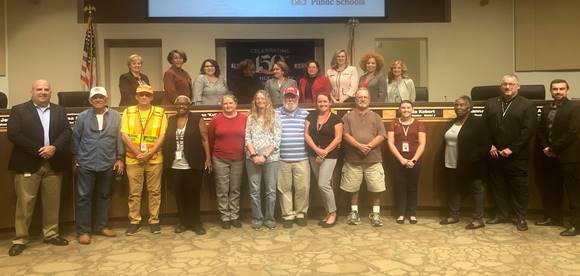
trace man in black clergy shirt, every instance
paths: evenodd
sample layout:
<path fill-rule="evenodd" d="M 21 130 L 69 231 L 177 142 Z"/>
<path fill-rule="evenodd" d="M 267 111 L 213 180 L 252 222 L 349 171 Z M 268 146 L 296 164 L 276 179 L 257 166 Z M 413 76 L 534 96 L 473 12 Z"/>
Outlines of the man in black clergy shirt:
<path fill-rule="evenodd" d="M 550 84 L 550 91 L 553 101 L 544 105 L 537 135 L 538 144 L 543 153 L 541 172 L 544 176 L 542 180 L 543 194 L 544 220 L 534 223 L 541 226 L 563 225 L 562 209 L 563 191 L 565 189 L 569 199 L 569 204 L 571 211 L 571 227 L 559 234 L 563 236 L 575 236 L 580 234 L 580 141 L 579 137 L 580 127 L 580 107 L 568 99 L 569 85 L 564 79 L 555 79 Z"/>
<path fill-rule="evenodd" d="M 532 102 L 518 94 L 520 86 L 518 77 L 514 74 L 503 75 L 501 86 L 502 95 L 489 99 L 485 106 L 483 117 L 486 123 L 492 142 L 489 152 L 491 157 L 490 166 L 490 187 L 495 200 L 496 213 L 494 218 L 486 222 L 490 224 L 511 222 L 512 213 L 515 217 L 515 223 L 518 231 L 528 231 L 526 219 L 528 204 L 528 168 L 529 144 L 530 138 L 534 135 L 537 123 L 536 109 Z"/>
<path fill-rule="evenodd" d="M 8 252 L 10 256 L 16 256 L 23 252 L 28 242 L 28 233 L 37 197 L 40 192 L 42 199 L 42 214 L 44 243 L 62 246 L 68 245 L 68 241 L 59 235 L 58 228 L 62 172 L 66 167 L 70 167 L 70 163 L 67 159 L 70 146 L 71 131 L 65 110 L 61 107 L 50 102 L 51 94 L 51 88 L 49 82 L 45 80 L 38 80 L 33 83 L 31 91 L 31 100 L 12 107 L 7 127 L 8 138 L 14 145 L 9 163 L 9 169 L 15 171 L 14 182 L 17 200 L 16 205 L 15 226 L 16 236 L 11 247 Z"/>

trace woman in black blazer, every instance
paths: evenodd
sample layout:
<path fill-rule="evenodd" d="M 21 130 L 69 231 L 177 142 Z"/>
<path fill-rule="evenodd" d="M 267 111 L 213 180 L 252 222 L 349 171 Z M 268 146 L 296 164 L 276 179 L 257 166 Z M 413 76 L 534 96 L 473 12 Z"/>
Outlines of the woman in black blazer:
<path fill-rule="evenodd" d="M 483 119 L 475 116 L 471 114 L 472 102 L 468 96 L 461 96 L 455 101 L 454 108 L 457 117 L 446 125 L 445 140 L 445 165 L 448 176 L 448 208 L 449 216 L 440 221 L 441 225 L 451 224 L 459 222 L 459 216 L 461 201 L 461 194 L 462 188 L 468 185 L 474 198 L 474 208 L 473 219 L 471 223 L 466 226 L 466 229 L 477 229 L 485 226 L 483 220 L 485 189 L 483 179 L 485 175 L 485 162 L 490 146 L 490 142 Z"/>
<path fill-rule="evenodd" d="M 206 233 L 200 220 L 200 189 L 202 181 L 203 169 L 211 173 L 211 156 L 209 153 L 209 148 L 207 127 L 199 114 L 189 112 L 189 107 L 191 104 L 191 100 L 188 96 L 181 95 L 176 98 L 175 102 L 177 114 L 169 119 L 163 146 L 164 162 L 164 167 L 168 170 L 169 176 L 169 180 L 174 186 L 179 219 L 180 223 L 174 229 L 174 233 L 181 233 L 191 228 L 196 234 L 201 235 Z"/>

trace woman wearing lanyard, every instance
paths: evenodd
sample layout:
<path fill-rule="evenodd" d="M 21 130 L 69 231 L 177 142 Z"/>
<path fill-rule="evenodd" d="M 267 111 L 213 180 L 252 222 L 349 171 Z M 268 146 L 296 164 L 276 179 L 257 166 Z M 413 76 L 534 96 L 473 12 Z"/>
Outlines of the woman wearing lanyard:
<path fill-rule="evenodd" d="M 210 173 L 212 168 L 211 161 L 211 156 L 209 152 L 208 133 L 205 123 L 199 114 L 189 112 L 189 108 L 191 101 L 188 96 L 181 95 L 176 98 L 175 102 L 177 114 L 169 119 L 167 128 L 165 141 L 163 145 L 163 152 L 165 161 L 164 166 L 168 170 L 170 182 L 174 185 L 174 192 L 178 211 L 179 223 L 174 230 L 175 233 L 181 233 L 189 229 L 193 230 L 197 235 L 202 235 L 206 233 L 200 219 L 200 188 L 202 183 L 203 169 Z"/>
<path fill-rule="evenodd" d="M 317 99 L 317 110 L 310 113 L 306 119 L 305 126 L 305 140 L 309 147 L 308 151 L 311 167 L 319 187 L 326 211 L 325 217 L 320 221 L 319 225 L 324 228 L 329 228 L 335 225 L 336 221 L 336 207 L 334 194 L 332 186 L 332 177 L 339 153 L 339 146 L 342 140 L 343 126 L 342 119 L 337 115 L 331 112 L 331 99 L 329 94 L 318 94 Z"/>
<path fill-rule="evenodd" d="M 411 224 L 417 224 L 416 210 L 417 204 L 417 189 L 421 164 L 420 159 L 424 151 L 426 142 L 426 134 L 424 125 L 420 122 L 412 118 L 413 107 L 411 102 L 407 100 L 403 100 L 400 104 L 399 109 L 400 117 L 390 123 L 387 129 L 387 136 L 389 149 L 396 159 L 398 163 L 394 169 L 395 195 L 397 217 L 396 222 L 400 224 L 404 224 L 405 215 L 407 215 Z"/>

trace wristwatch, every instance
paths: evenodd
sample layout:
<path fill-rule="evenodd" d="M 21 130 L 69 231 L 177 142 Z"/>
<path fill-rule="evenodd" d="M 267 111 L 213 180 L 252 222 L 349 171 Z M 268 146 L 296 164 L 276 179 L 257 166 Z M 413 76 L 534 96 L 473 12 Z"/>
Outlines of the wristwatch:
<path fill-rule="evenodd" d="M 410 161 L 413 162 L 415 165 L 417 162 L 417 160 L 413 159 Z"/>
<path fill-rule="evenodd" d="M 254 153 L 255 154 L 251 154 L 250 157 L 252 158 L 258 156 L 258 154 Z"/>

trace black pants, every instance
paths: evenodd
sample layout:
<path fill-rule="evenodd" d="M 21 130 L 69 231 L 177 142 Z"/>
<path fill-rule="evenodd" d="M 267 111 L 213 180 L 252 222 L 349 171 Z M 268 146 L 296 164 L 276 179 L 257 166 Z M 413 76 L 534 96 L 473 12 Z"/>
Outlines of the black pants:
<path fill-rule="evenodd" d="M 512 218 L 512 214 L 517 220 L 524 220 L 527 214 L 529 195 L 527 177 L 528 179 L 528 160 L 521 160 L 500 158 L 499 160 L 492 160 L 490 175 L 490 185 L 495 201 L 496 212 L 495 216 L 499 218 Z"/>
<path fill-rule="evenodd" d="M 408 169 L 399 164 L 397 164 L 393 172 L 395 193 L 396 211 L 397 216 L 416 216 L 418 189 L 418 183 L 420 171 L 420 161 L 412 169 Z"/>
<path fill-rule="evenodd" d="M 483 180 L 479 178 L 476 179 L 458 174 L 456 169 L 447 168 L 448 184 L 448 205 L 449 217 L 458 218 L 460 214 L 461 200 L 461 193 L 468 187 L 474 200 L 474 212 L 472 216 L 474 220 L 482 220 L 484 214 L 485 192 L 485 188 Z"/>
<path fill-rule="evenodd" d="M 201 225 L 200 216 L 200 190 L 203 172 L 200 170 L 187 169 L 189 170 L 173 169 L 169 168 L 169 179 L 175 190 L 174 192 L 178 211 L 179 222 L 186 227 L 191 227 Z"/>
<path fill-rule="evenodd" d="M 569 199 L 569 207 L 571 212 L 571 216 L 570 225 L 576 227 L 580 227 L 580 163 L 568 163 L 566 164 L 562 164 L 562 169 L 564 181 L 564 186 Z"/>
<path fill-rule="evenodd" d="M 564 184 L 563 186 L 564 180 L 563 168 L 557 160 L 558 159 L 543 157 L 540 164 L 541 168 L 538 172 L 541 177 L 541 183 L 540 187 L 542 191 L 542 198 L 544 217 L 559 221 L 563 221 L 562 207 Z"/>

